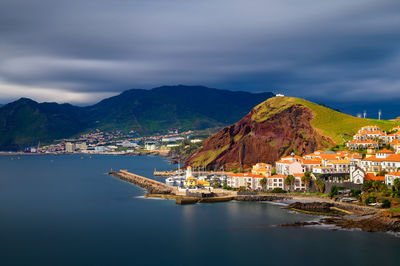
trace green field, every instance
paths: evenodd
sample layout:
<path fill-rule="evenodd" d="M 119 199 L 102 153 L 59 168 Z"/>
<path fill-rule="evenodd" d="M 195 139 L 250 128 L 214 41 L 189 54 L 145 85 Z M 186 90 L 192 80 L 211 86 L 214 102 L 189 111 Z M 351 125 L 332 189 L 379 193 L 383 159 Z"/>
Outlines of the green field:
<path fill-rule="evenodd" d="M 258 122 L 264 121 L 276 114 L 294 105 L 302 105 L 310 109 L 313 113 L 313 119 L 310 124 L 323 135 L 329 137 L 337 144 L 342 144 L 346 141 L 352 138 L 352 137 L 362 126 L 373 125 L 379 126 L 383 130 L 389 130 L 395 126 L 400 124 L 399 121 L 395 121 L 358 118 L 350 115 L 345 114 L 300 98 L 290 97 L 274 97 L 256 106 L 252 119 Z"/>

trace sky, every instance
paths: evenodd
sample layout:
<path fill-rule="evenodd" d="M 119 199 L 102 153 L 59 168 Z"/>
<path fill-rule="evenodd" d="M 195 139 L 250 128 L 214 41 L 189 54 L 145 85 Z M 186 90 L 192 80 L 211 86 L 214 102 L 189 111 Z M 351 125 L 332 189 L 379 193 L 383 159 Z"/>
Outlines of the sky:
<path fill-rule="evenodd" d="M 111 1 L 41 0 L 30 1 L 12 0 L 0 0 L 0 103 L 5 103 L 21 97 L 29 97 L 39 101 L 68 102 L 81 105 L 89 104 L 132 88 L 148 89 L 159 86 L 180 84 L 193 85 L 202 85 L 216 88 L 257 92 L 268 91 L 306 98 L 325 103 L 380 102 L 400 100 L 400 0 L 338 0 L 332 1 L 310 0 L 163 0 L 115 0 Z"/>

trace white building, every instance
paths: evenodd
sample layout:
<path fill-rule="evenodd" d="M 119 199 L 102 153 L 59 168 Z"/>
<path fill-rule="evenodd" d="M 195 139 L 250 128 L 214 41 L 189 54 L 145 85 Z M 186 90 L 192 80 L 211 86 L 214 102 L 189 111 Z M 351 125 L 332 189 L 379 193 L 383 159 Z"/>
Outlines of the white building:
<path fill-rule="evenodd" d="M 365 179 L 366 173 L 363 169 L 358 166 L 353 162 L 352 162 L 350 166 L 350 182 L 357 184 L 363 184 Z"/>
<path fill-rule="evenodd" d="M 75 151 L 75 149 L 74 144 L 70 142 L 66 142 L 65 145 L 65 152 L 71 153 Z"/>
<path fill-rule="evenodd" d="M 392 186 L 394 184 L 394 180 L 400 178 L 400 172 L 392 172 L 385 175 L 385 184 L 388 185 Z"/>
<path fill-rule="evenodd" d="M 284 183 L 286 176 L 284 175 L 276 174 L 278 175 L 269 176 L 267 179 L 267 190 L 272 190 L 276 188 L 280 188 L 284 190 L 285 190 L 285 183 Z"/>
<path fill-rule="evenodd" d="M 87 144 L 84 142 L 79 142 L 81 143 L 76 143 L 75 146 L 75 150 L 78 150 L 83 151 L 87 150 Z"/>
<path fill-rule="evenodd" d="M 238 174 L 233 174 L 228 176 L 227 180 L 227 184 L 229 187 L 236 188 L 244 187 L 248 189 L 257 190 L 261 190 L 262 188 L 261 184 L 260 183 L 261 179 L 265 178 L 265 176 L 261 175 L 253 174 L 249 173 L 236 173 Z"/>
<path fill-rule="evenodd" d="M 296 173 L 302 173 L 303 171 L 303 167 L 301 163 L 303 159 L 302 157 L 292 154 L 291 156 L 283 157 L 280 161 L 276 162 L 276 170 L 277 174 L 288 176 L 286 175 L 292 175 Z"/>

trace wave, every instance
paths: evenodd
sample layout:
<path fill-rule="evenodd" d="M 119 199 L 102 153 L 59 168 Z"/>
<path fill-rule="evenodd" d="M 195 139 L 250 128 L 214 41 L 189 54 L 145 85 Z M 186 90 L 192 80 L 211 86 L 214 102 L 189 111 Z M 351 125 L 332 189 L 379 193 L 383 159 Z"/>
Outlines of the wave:
<path fill-rule="evenodd" d="M 136 196 L 132 198 L 142 199 L 146 199 L 159 200 L 165 200 L 163 198 L 157 197 L 150 197 L 140 196 Z"/>

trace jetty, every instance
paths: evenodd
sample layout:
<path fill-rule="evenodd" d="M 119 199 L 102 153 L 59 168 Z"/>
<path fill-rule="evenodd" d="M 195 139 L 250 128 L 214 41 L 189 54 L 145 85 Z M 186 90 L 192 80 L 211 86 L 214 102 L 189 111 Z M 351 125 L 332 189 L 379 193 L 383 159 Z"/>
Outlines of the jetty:
<path fill-rule="evenodd" d="M 227 175 L 232 174 L 232 172 L 216 171 L 193 171 L 192 175 Z M 179 174 L 179 173 L 183 173 L 176 170 L 168 171 L 160 171 L 154 170 L 153 174 L 155 175 L 153 176 L 166 177 L 167 177 Z"/>
<path fill-rule="evenodd" d="M 120 170 L 119 172 L 111 171 L 108 173 L 120 179 L 134 184 L 145 189 L 151 194 L 176 194 L 176 188 L 149 178 L 145 177 L 132 173 L 131 173 L 126 170 Z"/>
<path fill-rule="evenodd" d="M 176 204 L 212 203 L 215 202 L 224 202 L 233 200 L 242 201 L 272 201 L 289 199 L 293 198 L 288 195 L 268 193 L 263 195 L 256 193 L 254 194 L 242 193 L 235 191 L 230 191 L 219 188 L 214 188 L 211 192 L 207 189 L 200 189 L 195 192 L 192 192 L 188 190 L 180 190 L 176 187 L 171 186 L 161 182 L 133 173 L 131 173 L 126 170 L 121 170 L 118 172 L 114 171 L 110 171 L 109 174 L 124 181 L 128 182 L 147 190 L 145 197 L 150 198 L 154 197 L 175 200 Z"/>

